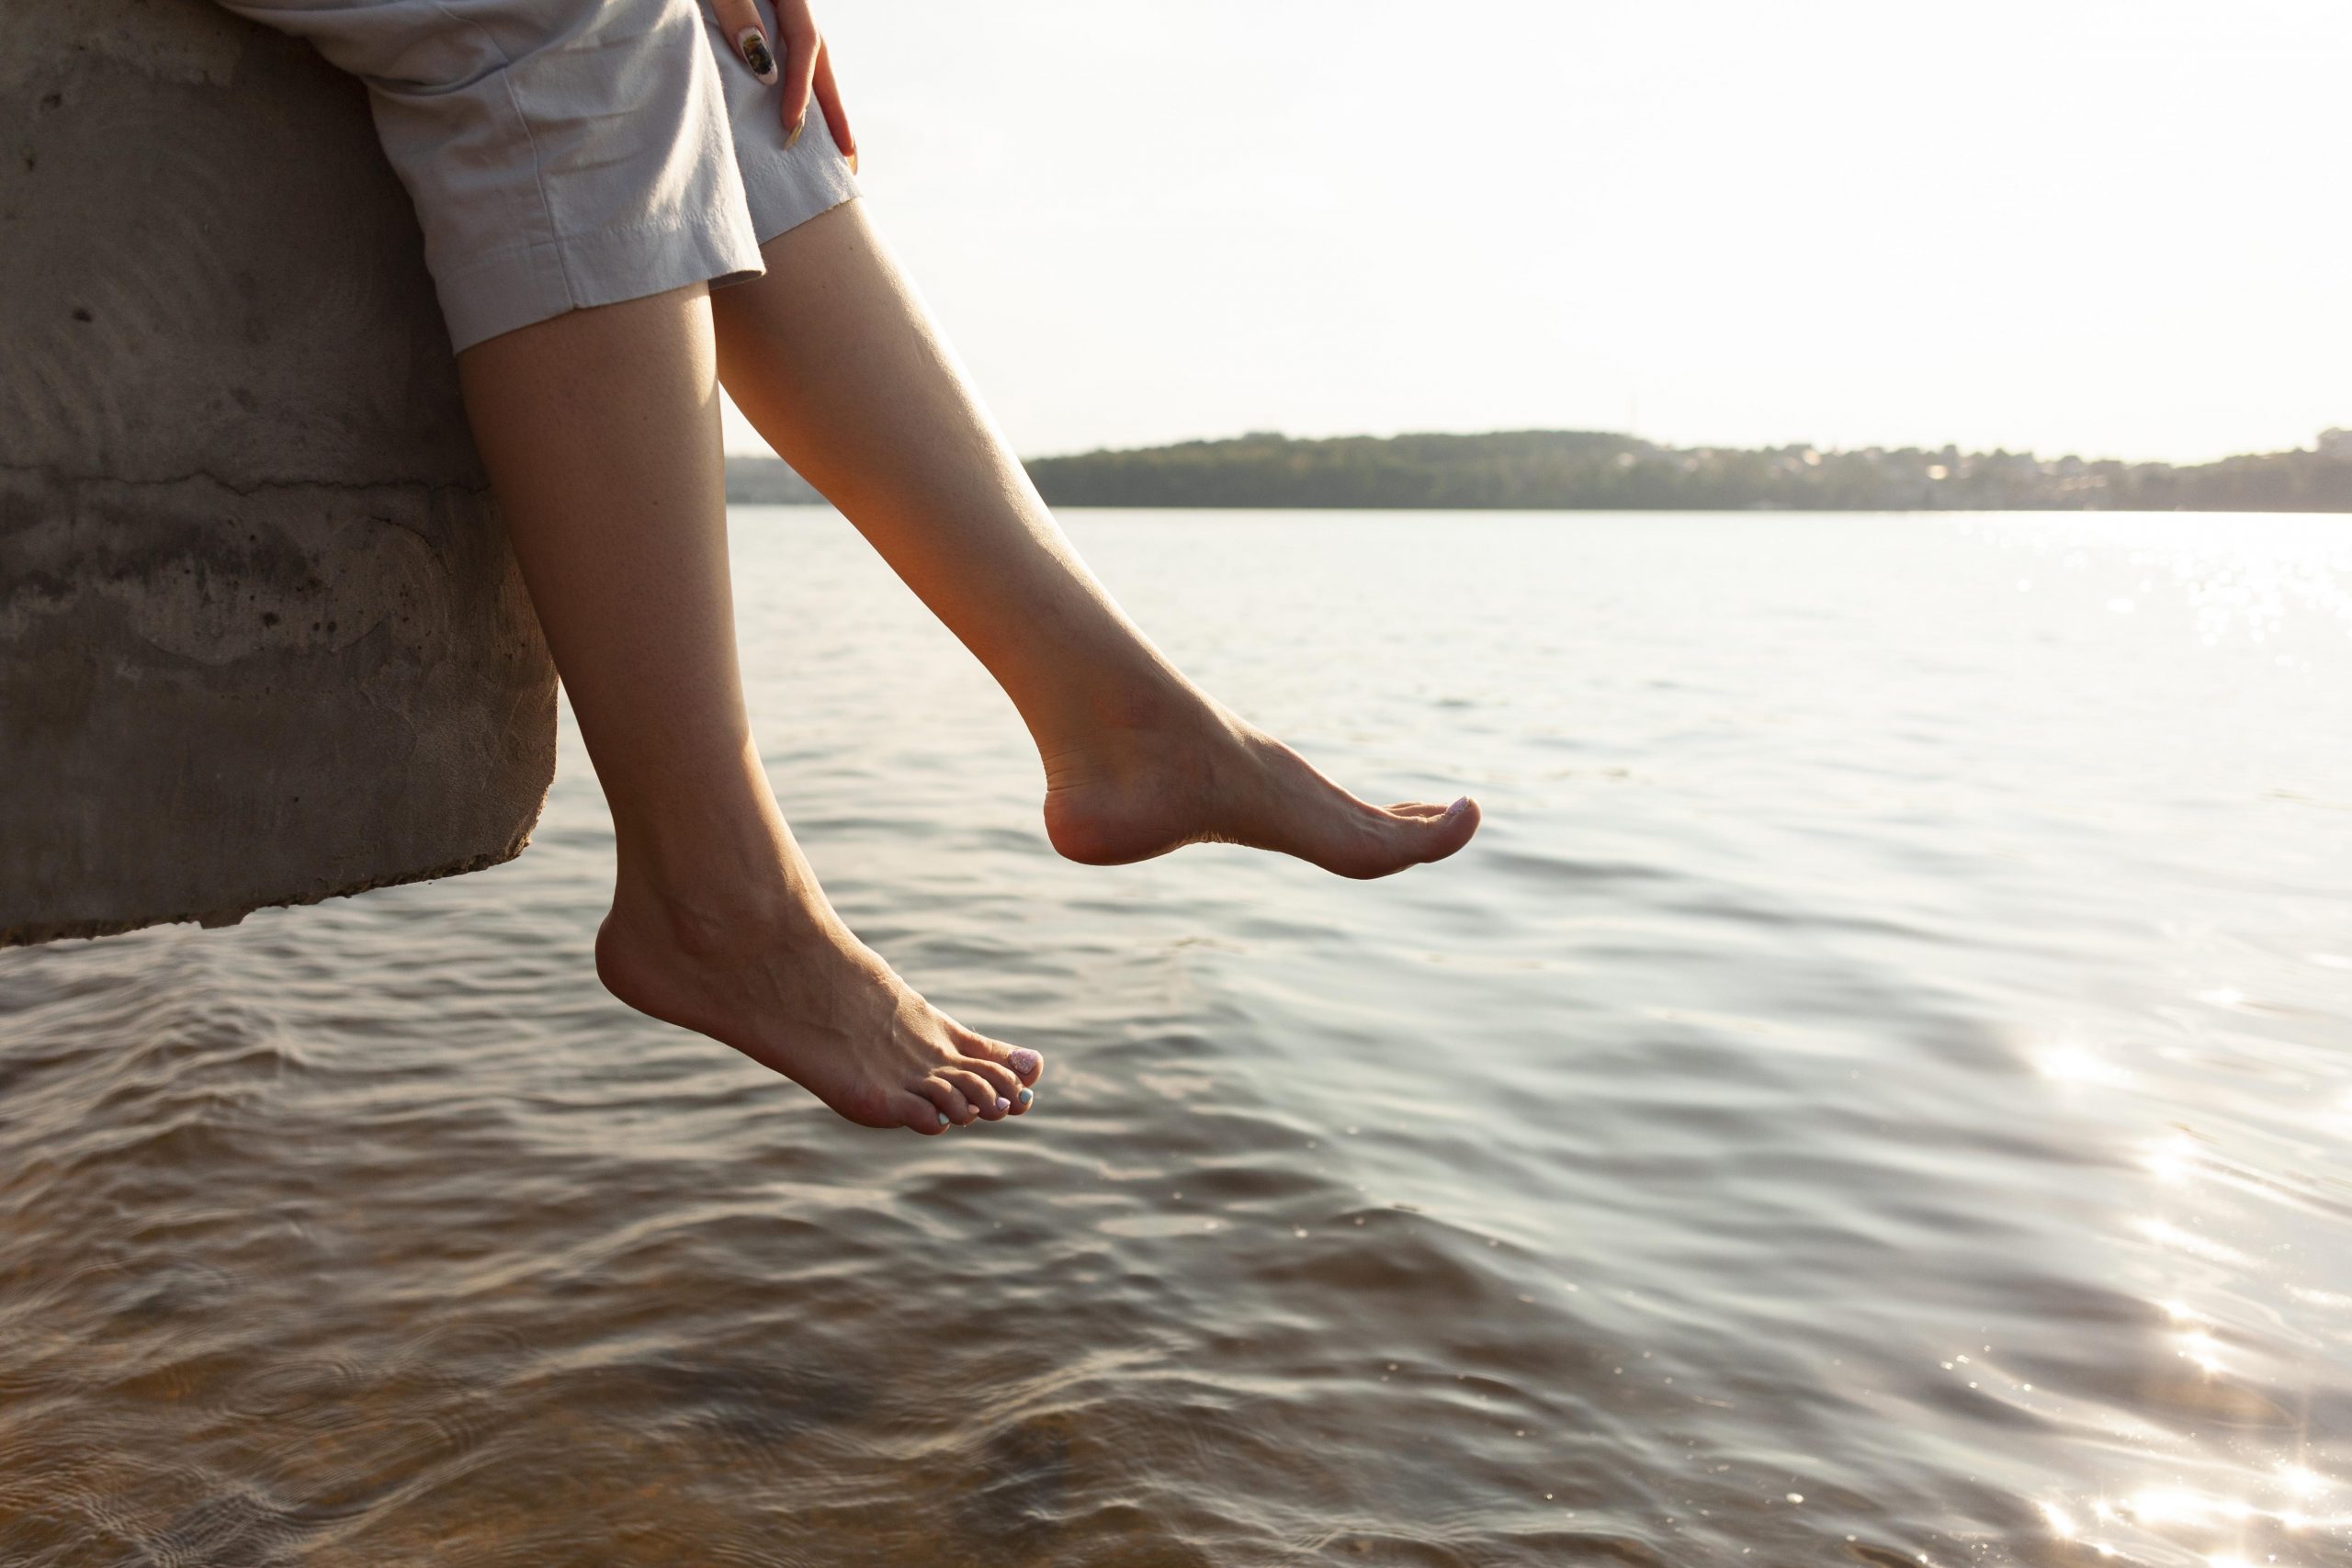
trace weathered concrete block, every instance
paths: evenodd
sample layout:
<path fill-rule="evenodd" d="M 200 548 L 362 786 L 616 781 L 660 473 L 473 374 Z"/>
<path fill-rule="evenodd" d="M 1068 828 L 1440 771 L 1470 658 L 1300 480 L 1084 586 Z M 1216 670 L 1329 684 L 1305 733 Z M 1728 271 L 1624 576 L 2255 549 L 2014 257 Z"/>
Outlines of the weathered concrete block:
<path fill-rule="evenodd" d="M 12 0 L 0 7 L 0 946 L 189 919 L 227 923 L 253 909 L 480 868 L 514 856 L 527 840 L 553 771 L 555 677 L 471 447 L 411 206 L 376 146 L 362 89 L 299 44 L 195 0 Z"/>

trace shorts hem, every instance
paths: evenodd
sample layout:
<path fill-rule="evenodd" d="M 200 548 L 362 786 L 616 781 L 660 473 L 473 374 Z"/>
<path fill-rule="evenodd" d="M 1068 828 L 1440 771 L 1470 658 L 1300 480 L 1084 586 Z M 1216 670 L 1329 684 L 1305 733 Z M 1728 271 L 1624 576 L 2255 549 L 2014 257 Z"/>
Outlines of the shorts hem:
<path fill-rule="evenodd" d="M 455 353 L 491 338 L 578 310 L 648 297 L 700 282 L 715 287 L 750 280 L 764 271 L 750 224 L 718 220 L 633 225 L 526 243 L 476 259 L 462 271 L 435 282 Z"/>
<path fill-rule="evenodd" d="M 812 101 L 807 111 L 802 135 L 790 148 L 783 145 L 783 129 L 765 102 L 736 109 L 734 145 L 737 170 L 757 243 L 762 244 L 822 213 L 862 196 L 858 182 L 831 136 L 821 109 Z"/>

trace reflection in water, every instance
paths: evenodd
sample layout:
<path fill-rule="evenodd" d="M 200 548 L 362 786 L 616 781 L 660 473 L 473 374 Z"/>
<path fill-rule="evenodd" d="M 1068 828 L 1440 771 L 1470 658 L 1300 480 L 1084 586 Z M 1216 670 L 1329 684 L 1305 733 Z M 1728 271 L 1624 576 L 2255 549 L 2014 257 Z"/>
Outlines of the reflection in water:
<path fill-rule="evenodd" d="M 1106 874 L 1052 860 L 1035 826 L 1036 767 L 1001 698 L 830 514 L 748 511 L 737 519 L 741 625 L 768 765 L 822 874 L 856 927 L 959 1017 L 1055 1055 L 1043 1117 L 928 1142 L 854 1133 L 744 1062 L 614 1007 L 587 966 L 610 858 L 593 781 L 571 741 L 537 847 L 498 872 L 247 921 L 0 955 L 0 1562 L 1713 1563 L 2326 1564 L 2352 1560 L 2351 807 L 2339 724 L 2352 659 L 2352 536 L 2340 519 L 1080 515 L 1080 544 L 1159 639 L 1233 703 L 1385 798 L 1478 794 L 1489 826 L 1457 863 L 1367 887 L 1219 849 Z"/>

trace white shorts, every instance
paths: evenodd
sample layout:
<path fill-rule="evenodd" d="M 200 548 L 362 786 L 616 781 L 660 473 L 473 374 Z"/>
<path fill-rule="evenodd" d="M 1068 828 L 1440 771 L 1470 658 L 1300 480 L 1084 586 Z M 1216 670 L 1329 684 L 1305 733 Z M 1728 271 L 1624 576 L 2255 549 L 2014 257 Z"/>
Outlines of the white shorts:
<path fill-rule="evenodd" d="M 380 142 L 413 200 L 454 349 L 580 308 L 618 302 L 707 280 L 715 287 L 761 276 L 760 243 L 859 194 L 853 175 L 812 100 L 799 141 L 787 151 L 779 88 L 762 85 L 734 52 L 700 0 L 222 0 L 231 10 L 311 42 L 327 60 L 367 84 Z M 757 0 L 772 47 L 780 50 L 771 4 Z"/>

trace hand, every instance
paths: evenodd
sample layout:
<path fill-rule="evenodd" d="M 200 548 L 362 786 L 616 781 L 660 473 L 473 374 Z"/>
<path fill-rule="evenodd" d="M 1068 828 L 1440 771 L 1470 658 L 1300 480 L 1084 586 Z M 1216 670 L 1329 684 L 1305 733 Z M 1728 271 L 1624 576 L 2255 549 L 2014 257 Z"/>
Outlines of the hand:
<path fill-rule="evenodd" d="M 783 56 L 780 68 L 753 0 L 708 0 L 726 37 L 733 43 L 740 59 L 764 84 L 784 85 L 781 119 L 787 130 L 787 147 L 798 139 L 813 95 L 839 149 L 854 172 L 857 163 L 856 150 L 833 75 L 829 47 L 816 28 L 808 0 L 775 0 Z"/>

